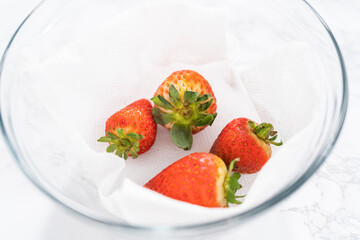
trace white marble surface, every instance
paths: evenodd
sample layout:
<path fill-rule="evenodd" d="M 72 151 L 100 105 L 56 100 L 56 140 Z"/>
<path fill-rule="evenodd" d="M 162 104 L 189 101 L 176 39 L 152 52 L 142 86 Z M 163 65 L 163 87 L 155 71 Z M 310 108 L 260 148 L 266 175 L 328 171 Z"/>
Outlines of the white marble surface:
<path fill-rule="evenodd" d="M 320 169 L 302 188 L 273 208 L 246 223 L 231 231 L 222 233 L 215 239 L 238 239 L 246 236 L 246 239 L 303 239 L 360 239 L 360 149 L 357 137 L 359 130 L 355 127 L 360 121 L 360 54 L 360 29 L 358 25 L 360 18 L 360 2 L 356 0 L 311 0 L 310 2 L 320 13 L 333 31 L 341 47 L 346 62 L 350 84 L 350 99 L 347 119 L 341 136 L 332 154 Z M 15 164 L 1 136 L 0 138 L 0 239 L 54 240 L 65 239 L 126 239 L 129 238 L 112 229 L 105 229 L 100 225 L 79 217 L 75 217 L 56 205 L 29 182 L 23 175 Z M 39 0 L 0 0 L 0 53 L 4 49 L 12 34 L 21 21 Z"/>

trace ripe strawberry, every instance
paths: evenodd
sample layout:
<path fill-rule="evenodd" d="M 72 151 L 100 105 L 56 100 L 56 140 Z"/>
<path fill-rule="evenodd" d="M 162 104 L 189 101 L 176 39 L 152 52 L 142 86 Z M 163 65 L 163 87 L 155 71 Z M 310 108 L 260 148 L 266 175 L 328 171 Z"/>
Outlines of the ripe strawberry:
<path fill-rule="evenodd" d="M 110 144 L 105 151 L 109 152 L 113 152 L 116 150 L 115 154 L 126 159 L 130 156 L 134 158 L 138 157 L 138 154 L 142 154 L 149 150 L 154 143 L 157 131 L 157 126 L 154 120 L 151 111 L 152 107 L 151 102 L 145 99 L 141 99 L 127 106 L 114 114 L 107 120 L 105 132 L 106 132 L 106 136 L 102 137 L 97 141 L 102 142 L 107 142 Z"/>
<path fill-rule="evenodd" d="M 236 163 L 234 171 L 251 174 L 260 171 L 263 166 L 271 156 L 272 153 L 270 144 L 278 146 L 282 145 L 282 140 L 278 143 L 274 142 L 277 137 L 277 132 L 273 130 L 272 124 L 268 123 L 262 123 L 259 125 L 248 119 L 244 118 L 237 118 L 228 123 L 215 141 L 210 151 L 210 152 L 222 158 L 227 165 L 233 160 L 231 159 L 239 158 L 240 160 Z"/>
<path fill-rule="evenodd" d="M 207 125 L 211 126 L 217 115 L 216 110 L 217 106 L 215 97 L 211 87 L 207 81 L 202 76 L 196 72 L 191 70 L 183 70 L 172 73 L 159 87 L 151 100 L 154 102 L 155 106 L 152 111 L 154 117 L 156 122 L 171 130 L 170 133 L 171 140 L 179 147 L 187 150 L 191 149 L 193 140 L 192 134 L 194 134 L 204 129 Z"/>
<path fill-rule="evenodd" d="M 235 198 L 244 196 L 235 196 L 235 192 L 242 187 L 238 182 L 241 174 L 237 173 L 231 174 L 233 166 L 237 160 L 235 160 L 230 164 L 229 171 L 227 171 L 225 164 L 219 157 L 209 153 L 192 153 L 169 166 L 144 185 L 144 187 L 148 188 L 171 198 L 206 207 L 227 207 L 229 202 L 232 203 L 238 204 L 242 203 Z"/>

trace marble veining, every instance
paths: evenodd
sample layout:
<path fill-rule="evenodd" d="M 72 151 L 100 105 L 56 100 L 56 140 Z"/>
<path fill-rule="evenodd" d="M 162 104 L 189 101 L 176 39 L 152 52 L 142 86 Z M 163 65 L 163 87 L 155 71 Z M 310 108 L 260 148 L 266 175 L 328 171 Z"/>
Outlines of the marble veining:
<path fill-rule="evenodd" d="M 220 233 L 215 239 L 237 239 L 241 236 L 246 236 L 246 239 L 258 239 L 271 236 L 271 239 L 360 239 L 360 149 L 358 139 L 358 131 L 355 127 L 360 121 L 360 53 L 360 29 L 357 24 L 360 20 L 360 2 L 356 0 L 311 0 L 310 2 L 319 12 L 329 25 L 336 37 L 342 50 L 347 67 L 350 87 L 350 98 L 348 116 L 339 140 L 332 154 L 317 172 L 302 188 L 273 208 L 245 225 L 227 233 Z M 105 232 L 89 223 L 65 213 L 49 200 L 25 178 L 15 164 L 9 153 L 1 136 L 0 138 L 0 213 L 0 239 L 34 239 L 77 239 L 81 238 L 94 239 L 118 239 L 118 234 L 113 231 Z M 38 1 L 34 0 L 3 0 L 0 4 L 0 52 L 4 49 L 12 33 L 23 18 Z M 257 231 L 262 227 L 264 231 Z M 18 231 L 19 226 L 23 231 Z"/>

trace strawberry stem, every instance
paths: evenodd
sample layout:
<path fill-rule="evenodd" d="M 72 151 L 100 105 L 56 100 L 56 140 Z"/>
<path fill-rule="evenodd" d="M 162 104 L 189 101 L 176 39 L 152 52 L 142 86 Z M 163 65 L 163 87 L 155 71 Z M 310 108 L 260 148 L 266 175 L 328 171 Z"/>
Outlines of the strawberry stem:
<path fill-rule="evenodd" d="M 242 198 L 246 197 L 246 195 L 243 195 L 239 196 L 235 196 L 235 198 Z"/>
<path fill-rule="evenodd" d="M 252 121 L 248 121 L 248 123 L 253 132 L 261 139 L 266 142 L 266 143 L 275 145 L 276 146 L 280 146 L 284 143 L 280 140 L 280 142 L 274 142 L 276 139 L 278 135 L 277 136 L 277 131 L 274 131 L 274 129 L 273 125 L 269 123 L 265 123 L 265 122 L 258 125 L 257 125 Z"/>
<path fill-rule="evenodd" d="M 224 183 L 225 194 L 226 202 L 226 207 L 230 206 L 229 205 L 229 203 L 240 204 L 243 202 L 237 200 L 236 198 L 243 197 L 241 196 L 236 196 L 235 194 L 238 189 L 242 188 L 242 187 L 238 182 L 241 176 L 240 173 L 236 172 L 232 173 L 233 168 L 237 161 L 239 161 L 239 158 L 237 158 L 230 163 L 227 176 L 226 177 Z"/>
<path fill-rule="evenodd" d="M 214 101 L 212 95 L 208 93 L 203 95 L 193 91 L 185 91 L 182 97 L 173 84 L 169 84 L 169 101 L 160 95 L 150 98 L 156 106 L 152 109 L 152 113 L 157 124 L 165 125 L 171 123 L 172 127 L 170 133 L 171 140 L 179 147 L 185 150 L 190 150 L 193 142 L 192 131 L 192 127 L 199 127 L 209 125 L 211 126 L 217 115 L 217 113 L 211 114 L 207 112 L 207 111 Z"/>
<path fill-rule="evenodd" d="M 126 160 L 130 154 L 133 159 L 134 157 L 134 159 L 138 157 L 138 153 L 140 150 L 139 145 L 139 141 L 144 138 L 144 136 L 133 132 L 125 134 L 123 129 L 121 128 L 116 130 L 117 135 L 114 134 L 110 132 L 106 132 L 106 136 L 104 136 L 97 140 L 99 142 L 106 142 L 110 144 L 107 148 L 106 151 L 110 153 L 115 152 L 116 155 Z"/>

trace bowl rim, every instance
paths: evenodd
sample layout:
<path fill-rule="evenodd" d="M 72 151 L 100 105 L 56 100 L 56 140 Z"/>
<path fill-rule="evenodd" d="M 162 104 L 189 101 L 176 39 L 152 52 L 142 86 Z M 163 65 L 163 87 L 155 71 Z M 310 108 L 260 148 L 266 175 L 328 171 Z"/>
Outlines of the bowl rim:
<path fill-rule="evenodd" d="M 269 209 L 292 194 L 304 184 L 318 169 L 322 165 L 333 149 L 337 141 L 344 124 L 345 119 L 348 106 L 348 80 L 344 60 L 339 46 L 332 32 L 327 24 L 310 3 L 305 0 L 301 0 L 311 11 L 320 22 L 329 35 L 337 54 L 340 65 L 343 89 L 338 121 L 332 125 L 335 125 L 333 138 L 329 142 L 315 157 L 315 161 L 309 166 L 307 170 L 290 185 L 281 190 L 278 194 L 253 208 L 239 214 L 223 219 L 200 224 L 185 226 L 147 227 L 130 225 L 114 221 L 110 221 L 97 216 L 91 216 L 78 209 L 90 211 L 71 200 L 67 199 L 65 200 L 72 202 L 73 207 L 77 205 L 77 209 L 68 205 L 60 199 L 59 195 L 55 196 L 47 190 L 46 184 L 38 182 L 40 181 L 25 169 L 20 160 L 19 156 L 10 140 L 3 120 L 2 110 L 0 107 L 0 128 L 6 144 L 10 151 L 18 166 L 27 178 L 42 192 L 55 202 L 71 212 L 83 217 L 89 219 L 112 226 L 115 226 L 127 230 L 145 233 L 150 232 L 154 233 L 165 230 L 168 232 L 175 231 L 180 232 L 186 230 L 205 230 L 209 233 L 209 229 L 215 230 L 232 222 L 233 225 L 255 216 Z M 27 21 L 47 0 L 42 0 L 24 19 L 14 33 L 4 51 L 0 64 L 0 89 L 1 87 L 1 79 L 2 73 L 7 54 L 15 38 L 22 27 Z"/>

